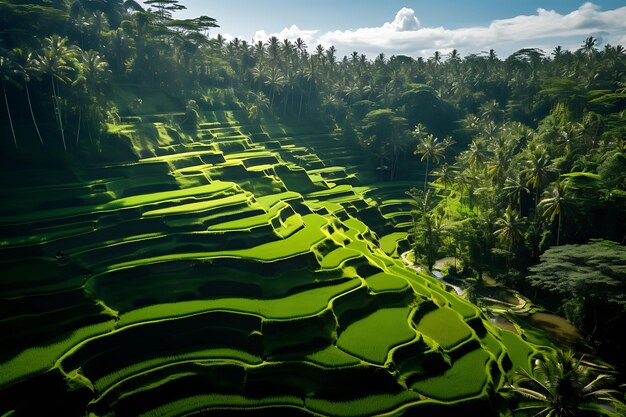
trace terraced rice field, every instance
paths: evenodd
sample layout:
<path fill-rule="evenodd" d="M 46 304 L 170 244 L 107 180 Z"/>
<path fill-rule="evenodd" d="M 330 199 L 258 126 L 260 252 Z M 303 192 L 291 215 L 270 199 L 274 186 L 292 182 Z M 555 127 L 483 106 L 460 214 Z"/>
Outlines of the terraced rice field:
<path fill-rule="evenodd" d="M 196 132 L 178 132 L 160 122 L 128 123 L 110 127 L 133 146 L 139 158 L 125 163 L 77 169 L 71 173 L 45 168 L 14 173 L 23 180 L 18 183 L 4 179 L 3 189 L 9 197 L 0 212 L 1 241 L 0 328 L 3 338 L 0 354 L 0 415 L 170 416 L 243 414 L 339 416 L 387 415 L 488 409 L 488 397 L 503 384 L 502 376 L 513 367 L 526 367 L 537 348 L 517 335 L 493 327 L 477 308 L 450 293 L 434 278 L 407 269 L 397 256 L 406 246 L 409 202 L 402 196 L 412 183 L 373 183 L 359 171 L 362 160 L 330 134 L 298 131 L 279 124 L 259 126 L 239 123 L 237 112 L 204 113 L 205 121 Z"/>

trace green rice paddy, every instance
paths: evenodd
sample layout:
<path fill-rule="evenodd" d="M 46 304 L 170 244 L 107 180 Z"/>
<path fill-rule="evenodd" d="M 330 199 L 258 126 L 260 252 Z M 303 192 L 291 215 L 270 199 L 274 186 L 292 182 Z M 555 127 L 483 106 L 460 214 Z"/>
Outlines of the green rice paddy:
<path fill-rule="evenodd" d="M 163 114 L 109 127 L 135 150 L 135 160 L 74 172 L 45 187 L 36 178 L 58 176 L 58 170 L 42 168 L 37 177 L 23 171 L 24 182 L 6 184 L 7 205 L 0 213 L 1 240 L 0 330 L 6 335 L 0 355 L 0 415 L 44 415 L 50 410 L 69 409 L 86 416 L 170 416 L 241 411 L 269 414 L 331 416 L 400 415 L 438 404 L 451 414 L 471 401 L 484 400 L 503 383 L 491 375 L 494 368 L 503 372 L 527 365 L 540 344 L 540 335 L 521 336 L 494 328 L 476 307 L 446 291 L 436 279 L 407 269 L 398 256 L 407 238 L 406 214 L 410 205 L 404 193 L 413 183 L 368 183 L 367 170 L 333 134 L 272 123 L 262 125 L 245 123 L 237 111 L 203 112 L 203 122 L 193 136 L 163 125 Z"/>
<path fill-rule="evenodd" d="M 415 333 L 409 326 L 407 322 L 410 309 L 406 307 L 397 307 L 380 309 L 366 317 L 351 324 L 342 332 L 337 342 L 337 346 L 341 349 L 356 356 L 361 356 L 366 361 L 379 364 L 385 364 L 389 352 L 394 346 L 410 341 L 415 337 Z M 398 323 L 398 325 L 389 325 L 389 323 Z"/>

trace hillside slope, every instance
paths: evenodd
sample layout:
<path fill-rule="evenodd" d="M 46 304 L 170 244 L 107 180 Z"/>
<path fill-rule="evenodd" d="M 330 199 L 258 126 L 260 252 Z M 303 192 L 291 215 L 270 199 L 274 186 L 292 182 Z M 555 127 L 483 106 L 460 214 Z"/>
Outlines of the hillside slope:
<path fill-rule="evenodd" d="M 409 415 L 431 409 L 456 415 L 468 406 L 489 415 L 494 394 L 509 369 L 527 366 L 536 348 L 516 334 L 495 328 L 477 307 L 446 291 L 439 281 L 406 268 L 397 256 L 410 225 L 404 193 L 409 183 L 371 184 L 371 176 L 359 175 L 359 158 L 327 132 L 304 131 L 277 123 L 249 124 L 235 111 L 203 112 L 199 130 L 185 133 L 169 126 L 158 116 L 135 118 L 110 127 L 111 132 L 130 144 L 138 157 L 136 161 L 83 168 L 70 173 L 46 168 L 19 171 L 20 183 L 4 179 L 3 188 L 10 197 L 0 212 L 2 280 L 0 303 L 3 344 L 0 359 L 0 415 L 158 415 L 241 414 L 350 416 L 373 415 Z"/>

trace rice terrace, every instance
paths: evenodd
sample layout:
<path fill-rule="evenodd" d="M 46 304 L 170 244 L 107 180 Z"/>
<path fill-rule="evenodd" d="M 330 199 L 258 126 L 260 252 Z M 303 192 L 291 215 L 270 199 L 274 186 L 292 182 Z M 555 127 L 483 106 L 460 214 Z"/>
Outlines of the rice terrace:
<path fill-rule="evenodd" d="M 425 26 L 409 5 L 435 19 L 441 5 L 410 1 L 401 9 L 372 1 L 371 10 L 354 11 L 351 31 L 302 4 L 301 12 L 320 19 L 319 30 L 299 30 L 287 2 L 240 1 L 0 0 L 0 416 L 626 416 L 626 8 L 608 0 L 569 8 L 502 10 L 499 19 L 446 30 L 451 40 L 428 40 L 440 28 Z M 505 31 L 553 18 L 556 27 L 529 38 L 513 39 Z M 501 57 L 489 45 L 462 43 L 455 34 L 485 29 L 476 41 L 502 47 Z M 278 4 L 286 11 L 265 20 L 259 4 Z M 378 27 L 367 26 L 366 15 L 394 10 Z M 237 10 L 243 22 L 258 22 L 254 29 L 234 26 L 231 14 Z M 371 5 L 351 0 L 336 6 L 340 14 L 348 4 L 367 10 Z M 261 29 L 276 24 L 287 29 L 270 35 Z M 504 31 L 489 39 L 491 29 L 501 23 Z"/>

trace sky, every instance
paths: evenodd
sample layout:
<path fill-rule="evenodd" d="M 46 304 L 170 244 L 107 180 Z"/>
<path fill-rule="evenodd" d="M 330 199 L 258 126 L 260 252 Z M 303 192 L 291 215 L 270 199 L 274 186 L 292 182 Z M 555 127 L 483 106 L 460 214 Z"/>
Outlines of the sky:
<path fill-rule="evenodd" d="M 577 49 L 588 35 L 597 37 L 600 47 L 607 43 L 626 45 L 626 0 L 595 0 L 591 2 L 572 0 L 430 0 L 319 0 L 313 1 L 287 0 L 181 0 L 188 9 L 175 14 L 175 18 L 188 18 L 205 15 L 216 18 L 220 27 L 211 31 L 213 37 L 219 33 L 229 40 L 235 37 L 252 42 L 265 41 L 271 36 L 290 39 L 303 38 L 311 51 L 318 44 L 336 46 L 338 58 L 356 51 L 372 58 L 382 52 L 387 56 L 401 55 L 430 57 L 436 51 L 446 54 L 455 48 L 463 55 L 494 49 L 499 57 L 505 57 L 522 48 L 533 47 L 542 49 L 548 53 L 559 45 L 566 49 Z"/>

